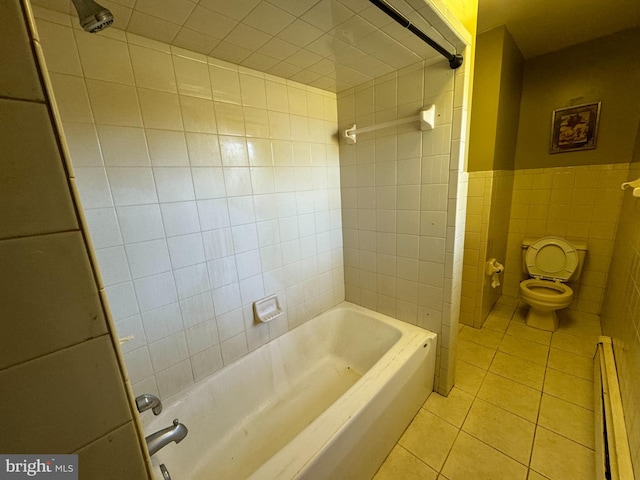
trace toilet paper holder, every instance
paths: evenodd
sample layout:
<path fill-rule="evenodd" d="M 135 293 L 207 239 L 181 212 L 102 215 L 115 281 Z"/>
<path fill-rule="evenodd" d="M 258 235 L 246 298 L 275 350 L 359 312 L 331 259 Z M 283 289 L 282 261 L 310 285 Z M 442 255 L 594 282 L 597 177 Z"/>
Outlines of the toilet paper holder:
<path fill-rule="evenodd" d="M 504 265 L 503 265 L 496 260 L 496 258 L 492 258 L 487 262 L 486 273 L 488 275 L 499 274 L 504 272 Z"/>
<path fill-rule="evenodd" d="M 640 197 L 640 178 L 638 179 L 633 181 L 627 182 L 622 183 L 621 187 L 623 191 L 624 189 L 628 187 L 633 190 L 632 191 L 632 195 L 635 197 Z"/>
<path fill-rule="evenodd" d="M 500 286 L 500 280 L 498 276 L 500 273 L 504 272 L 504 266 L 500 263 L 494 258 L 491 258 L 487 263 L 486 274 L 492 277 L 490 286 L 494 289 Z"/>

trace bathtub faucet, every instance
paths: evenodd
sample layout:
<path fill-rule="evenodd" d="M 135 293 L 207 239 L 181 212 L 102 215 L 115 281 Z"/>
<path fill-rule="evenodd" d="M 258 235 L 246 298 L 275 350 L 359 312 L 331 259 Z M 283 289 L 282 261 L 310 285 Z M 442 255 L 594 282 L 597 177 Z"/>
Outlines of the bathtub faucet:
<path fill-rule="evenodd" d="M 171 442 L 179 443 L 186 437 L 188 430 L 186 426 L 180 423 L 177 418 L 173 420 L 173 425 L 169 427 L 162 429 L 157 432 L 150 435 L 145 438 L 150 457 L 152 456 L 165 446 Z"/>
<path fill-rule="evenodd" d="M 151 408 L 154 415 L 159 415 L 162 410 L 162 404 L 159 398 L 151 394 L 142 394 L 135 398 L 137 409 L 141 413 Z"/>

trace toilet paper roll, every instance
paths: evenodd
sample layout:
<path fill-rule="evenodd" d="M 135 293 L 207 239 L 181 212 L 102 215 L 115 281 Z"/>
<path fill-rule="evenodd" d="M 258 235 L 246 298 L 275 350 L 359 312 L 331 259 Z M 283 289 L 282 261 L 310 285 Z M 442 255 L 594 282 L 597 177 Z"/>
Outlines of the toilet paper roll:
<path fill-rule="evenodd" d="M 504 272 L 504 266 L 500 263 L 494 258 L 491 258 L 487 263 L 486 271 L 487 275 L 491 275 L 491 287 L 496 288 L 500 285 L 499 274 Z"/>
<path fill-rule="evenodd" d="M 486 271 L 487 275 L 491 275 L 495 273 L 502 273 L 504 270 L 504 265 L 498 262 L 495 258 L 491 258 L 487 263 Z"/>

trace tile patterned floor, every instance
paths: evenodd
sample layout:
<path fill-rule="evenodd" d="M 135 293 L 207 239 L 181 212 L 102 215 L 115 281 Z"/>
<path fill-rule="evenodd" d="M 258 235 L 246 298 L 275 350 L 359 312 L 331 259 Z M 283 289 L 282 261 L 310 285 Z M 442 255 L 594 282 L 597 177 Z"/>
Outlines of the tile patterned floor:
<path fill-rule="evenodd" d="M 501 299 L 480 330 L 463 325 L 459 330 L 456 384 L 447 398 L 433 393 L 416 416 L 375 476 L 375 480 L 592 480 L 595 474 L 593 400 L 593 355 L 600 330 L 600 321 L 595 315 L 582 315 L 569 312 L 561 318 L 561 326 L 554 334 L 528 327 L 524 322 L 527 308 L 519 308 L 517 299 Z"/>

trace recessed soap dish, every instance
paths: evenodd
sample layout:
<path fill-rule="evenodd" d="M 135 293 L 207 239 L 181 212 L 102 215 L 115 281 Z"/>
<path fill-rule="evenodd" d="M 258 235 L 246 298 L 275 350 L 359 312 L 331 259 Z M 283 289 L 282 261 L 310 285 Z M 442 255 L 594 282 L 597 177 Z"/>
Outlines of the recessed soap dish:
<path fill-rule="evenodd" d="M 283 312 L 280 306 L 276 293 L 253 303 L 254 319 L 260 322 L 268 322 L 280 316 Z"/>

